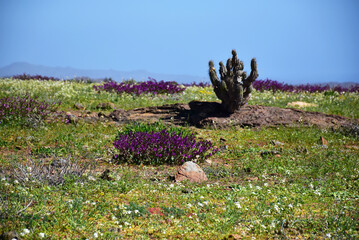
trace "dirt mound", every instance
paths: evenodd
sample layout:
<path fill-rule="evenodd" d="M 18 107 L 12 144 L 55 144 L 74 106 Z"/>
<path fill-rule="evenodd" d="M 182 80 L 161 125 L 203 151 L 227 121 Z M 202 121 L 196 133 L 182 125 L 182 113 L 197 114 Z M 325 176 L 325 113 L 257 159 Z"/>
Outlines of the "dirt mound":
<path fill-rule="evenodd" d="M 240 111 L 232 114 L 226 114 L 220 111 L 220 103 L 214 102 L 202 102 L 194 101 L 187 104 L 174 104 L 155 107 L 140 108 L 127 111 L 121 113 L 126 115 L 126 120 L 140 120 L 155 121 L 159 119 L 179 125 L 193 125 L 200 128 L 207 127 L 213 127 L 246 126 L 250 127 L 275 126 L 316 126 L 322 128 L 334 127 L 335 128 L 349 124 L 353 124 L 354 120 L 339 116 L 326 114 L 318 112 L 308 112 L 301 110 L 290 108 L 284 108 L 253 105 L 247 105 L 242 107 Z M 118 119 L 124 119 L 124 115 L 118 117 Z M 357 119 L 355 122 L 358 123 Z"/>
<path fill-rule="evenodd" d="M 160 119 L 165 122 L 183 126 L 190 125 L 201 128 L 208 127 L 224 128 L 232 126 L 262 127 L 289 126 L 316 126 L 320 128 L 336 128 L 346 126 L 358 125 L 359 121 L 335 115 L 331 115 L 318 112 L 308 112 L 301 110 L 290 108 L 284 108 L 255 105 L 247 105 L 241 108 L 241 110 L 232 114 L 222 113 L 220 103 L 214 102 L 204 102 L 194 101 L 187 104 L 173 104 L 153 107 L 139 108 L 126 111 L 121 109 L 115 110 L 108 115 L 101 113 L 97 113 L 86 114 L 87 118 L 82 116 L 79 111 L 70 113 L 77 117 L 92 121 L 101 120 L 107 120 L 117 122 L 139 121 L 139 120 L 151 122 L 157 121 Z"/>

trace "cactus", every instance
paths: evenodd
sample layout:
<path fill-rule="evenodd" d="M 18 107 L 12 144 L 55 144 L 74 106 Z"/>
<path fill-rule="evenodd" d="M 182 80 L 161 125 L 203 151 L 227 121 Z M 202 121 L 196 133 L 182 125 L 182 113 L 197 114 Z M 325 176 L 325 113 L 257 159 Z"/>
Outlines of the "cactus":
<path fill-rule="evenodd" d="M 224 66 L 223 62 L 219 62 L 220 67 L 219 69 L 220 77 L 221 81 L 219 81 L 214 65 L 213 61 L 209 61 L 209 74 L 215 93 L 220 100 L 222 100 L 222 109 L 229 113 L 233 113 L 239 110 L 241 106 L 245 105 L 248 101 L 253 88 L 252 84 L 258 76 L 257 65 L 255 57 L 251 61 L 251 72 L 249 76 L 242 70 L 244 66 L 243 62 L 238 60 L 237 54 L 235 50 L 232 50 L 232 59 L 228 58 L 226 66 Z"/>

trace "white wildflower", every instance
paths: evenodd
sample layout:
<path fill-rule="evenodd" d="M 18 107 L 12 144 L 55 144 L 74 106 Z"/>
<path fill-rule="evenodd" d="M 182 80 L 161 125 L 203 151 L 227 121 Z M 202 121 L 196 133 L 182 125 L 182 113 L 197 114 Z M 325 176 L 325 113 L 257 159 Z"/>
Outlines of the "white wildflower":
<path fill-rule="evenodd" d="M 280 212 L 280 210 L 278 206 L 276 205 L 274 205 L 274 209 L 278 212 Z"/>
<path fill-rule="evenodd" d="M 19 234 L 22 236 L 23 236 L 30 233 L 30 230 L 25 228 L 26 229 L 22 229 L 24 230 Z"/>
<path fill-rule="evenodd" d="M 271 228 L 275 228 L 276 226 L 275 222 L 272 222 L 270 226 Z"/>
<path fill-rule="evenodd" d="M 97 232 L 96 231 L 93 235 L 94 238 L 98 238 L 98 236 L 99 236 Z"/>
<path fill-rule="evenodd" d="M 241 206 L 239 202 L 236 202 L 234 203 L 237 208 L 241 208 Z"/>
<path fill-rule="evenodd" d="M 315 194 L 320 196 L 322 194 L 318 191 L 320 190 L 315 190 L 314 193 Z"/>
<path fill-rule="evenodd" d="M 42 238 L 46 237 L 45 236 L 45 233 L 39 233 L 39 237 Z"/>
<path fill-rule="evenodd" d="M 91 181 L 96 181 L 96 180 L 93 176 L 89 175 L 91 176 L 88 176 L 88 180 Z M 96 232 L 96 234 L 97 234 L 97 233 Z"/>

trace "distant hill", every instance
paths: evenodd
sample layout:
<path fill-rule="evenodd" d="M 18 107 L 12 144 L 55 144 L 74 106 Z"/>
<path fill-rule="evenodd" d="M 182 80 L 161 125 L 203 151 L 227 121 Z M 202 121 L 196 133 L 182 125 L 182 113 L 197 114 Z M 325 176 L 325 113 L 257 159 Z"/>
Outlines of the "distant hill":
<path fill-rule="evenodd" d="M 119 82 L 123 80 L 132 79 L 139 81 L 147 80 L 149 76 L 159 81 L 161 80 L 168 81 L 175 81 L 179 83 L 206 82 L 210 82 L 209 77 L 205 76 L 182 75 L 168 74 L 154 73 L 143 70 L 130 71 L 104 70 L 91 70 L 79 69 L 68 67 L 52 67 L 32 64 L 24 62 L 17 62 L 0 68 L 0 77 L 8 77 L 21 74 L 40 75 L 62 79 L 85 78 L 87 77 L 95 80 L 100 81 L 106 78 L 110 78 Z M 336 86 L 349 87 L 353 85 L 359 84 L 359 82 L 321 82 L 312 84 L 325 85 L 329 84 L 330 87 Z M 277 80 L 276 78 L 271 80 Z M 299 85 L 294 83 L 293 85 Z"/>
<path fill-rule="evenodd" d="M 0 68 L 0 77 L 8 77 L 25 73 L 27 74 L 34 75 L 38 74 L 40 75 L 59 78 L 62 79 L 71 79 L 77 77 L 88 77 L 94 79 L 98 79 L 111 78 L 116 81 L 121 81 L 125 79 L 130 79 L 132 78 L 138 81 L 146 80 L 150 77 L 155 79 L 159 81 L 161 80 L 168 81 L 175 81 L 179 83 L 205 82 L 209 82 L 209 77 L 204 77 L 188 75 L 163 74 L 159 73 L 152 73 L 144 70 L 128 71 L 106 70 L 89 70 L 79 69 L 68 67 L 51 67 L 39 65 L 32 64 L 24 62 L 17 62 Z"/>

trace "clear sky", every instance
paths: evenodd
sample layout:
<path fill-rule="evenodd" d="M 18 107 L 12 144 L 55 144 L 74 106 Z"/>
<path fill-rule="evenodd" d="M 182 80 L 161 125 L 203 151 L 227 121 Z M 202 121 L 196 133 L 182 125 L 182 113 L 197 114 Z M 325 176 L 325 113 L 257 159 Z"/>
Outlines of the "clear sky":
<path fill-rule="evenodd" d="M 110 69 L 127 71 L 140 69 L 158 73 L 208 76 L 208 62 L 211 58 L 218 67 L 218 61 L 225 60 L 231 56 L 231 50 L 236 48 L 240 60 L 244 61 L 245 70 L 250 71 L 250 58 L 257 57 L 259 79 L 267 78 L 289 83 L 312 83 L 330 81 L 352 81 L 359 82 L 359 0 L 210 0 L 126 0 L 0 0 L 0 67 L 19 61 L 48 66 L 71 67 L 85 69 Z"/>

